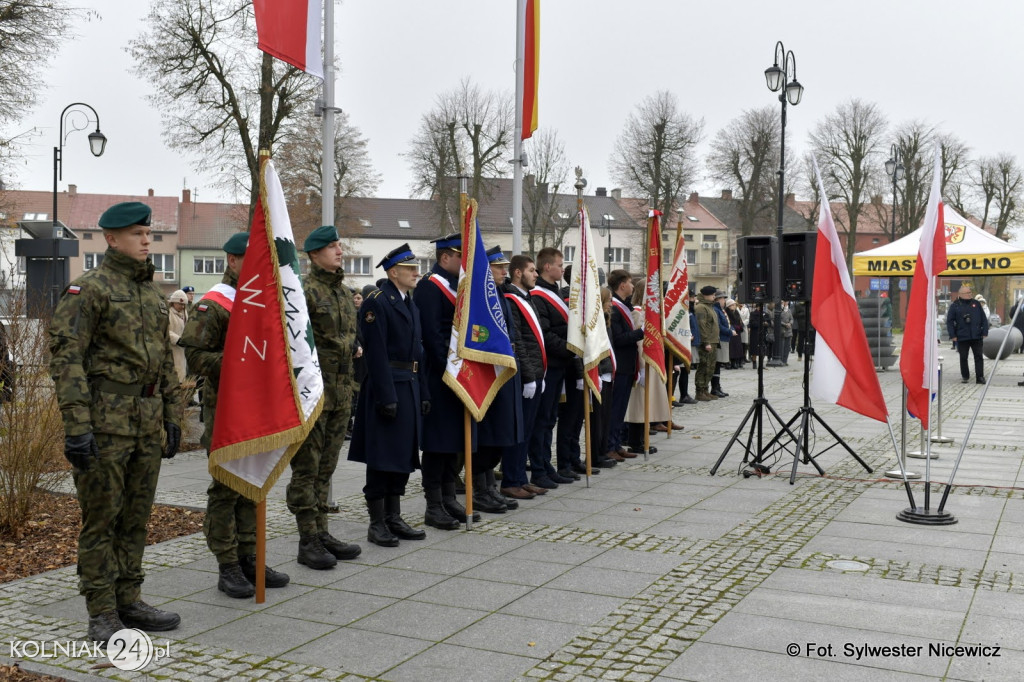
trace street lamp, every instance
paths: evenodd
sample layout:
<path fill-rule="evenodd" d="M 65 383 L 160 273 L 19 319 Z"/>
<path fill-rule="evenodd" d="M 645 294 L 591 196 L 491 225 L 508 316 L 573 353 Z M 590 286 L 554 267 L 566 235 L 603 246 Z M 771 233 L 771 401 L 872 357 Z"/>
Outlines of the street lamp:
<path fill-rule="evenodd" d="M 606 281 L 611 269 L 611 240 L 610 221 L 613 217 L 608 214 L 603 214 L 601 224 L 598 228 L 599 235 L 602 237 L 607 237 L 607 246 L 606 251 L 607 267 L 605 275 Z"/>
<path fill-rule="evenodd" d="M 903 179 L 905 172 L 905 167 L 903 163 L 904 156 L 902 150 L 897 144 L 893 143 L 890 150 L 890 158 L 884 163 L 886 173 L 892 177 L 892 216 L 891 241 L 895 242 L 897 238 L 896 228 L 897 182 Z M 894 275 L 889 277 L 889 292 L 890 300 L 896 292 L 897 279 Z M 897 310 L 894 304 L 893 309 L 894 325 L 896 324 Z"/>
<path fill-rule="evenodd" d="M 774 64 L 764 72 L 768 89 L 773 92 L 780 92 L 779 97 L 781 107 L 780 163 L 778 172 L 779 182 L 778 186 L 777 239 L 773 249 L 772 256 L 776 271 L 774 279 L 775 290 L 774 335 L 776 342 L 774 346 L 773 357 L 766 365 L 771 366 L 782 366 L 782 345 L 781 304 L 782 297 L 781 284 L 781 245 L 783 236 L 785 156 L 785 135 L 787 103 L 796 106 L 801 102 L 804 88 L 796 78 L 796 60 L 792 51 L 786 51 L 782 42 L 778 41 L 775 47 Z"/>
<path fill-rule="evenodd" d="M 107 139 L 100 129 L 99 116 L 95 109 L 86 103 L 76 102 L 65 107 L 60 116 L 58 145 L 54 147 L 53 162 L 54 171 L 53 188 L 53 213 L 52 217 L 53 259 L 51 274 L 51 311 L 56 305 L 57 299 L 68 275 L 66 265 L 60 282 L 57 273 L 59 250 L 58 242 L 64 238 L 63 230 L 58 220 L 58 180 L 62 178 L 62 152 L 67 136 L 76 131 L 87 129 L 92 122 L 88 113 L 79 107 L 87 108 L 95 118 L 96 129 L 87 136 L 91 153 L 98 158 L 104 153 Z M 79 118 L 72 120 L 72 114 L 80 114 Z M 65 124 L 69 124 L 69 129 L 65 133 Z"/>

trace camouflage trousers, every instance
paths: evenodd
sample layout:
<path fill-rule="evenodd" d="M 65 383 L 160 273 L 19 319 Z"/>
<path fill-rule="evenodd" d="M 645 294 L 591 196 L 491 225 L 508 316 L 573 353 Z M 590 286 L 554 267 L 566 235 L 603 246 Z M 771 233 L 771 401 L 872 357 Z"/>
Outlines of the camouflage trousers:
<path fill-rule="evenodd" d="M 330 483 L 336 468 L 344 441 L 350 414 L 350 401 L 338 401 L 343 408 L 323 411 L 304 442 L 291 461 L 292 476 L 286 491 L 287 508 L 295 515 L 298 529 L 300 535 L 313 534 L 328 530 L 327 512 Z"/>
<path fill-rule="evenodd" d="M 204 533 L 209 548 L 220 564 L 238 563 L 239 557 L 255 554 L 256 542 L 256 508 L 255 503 L 217 480 L 213 480 L 208 488 L 208 497 L 206 515 L 204 521 Z"/>
<path fill-rule="evenodd" d="M 715 372 L 716 366 L 716 360 L 717 346 L 713 345 L 711 351 L 705 351 L 702 345 L 699 352 L 700 362 L 697 371 L 695 381 L 695 390 L 700 393 L 707 393 L 709 390 L 709 384 Z"/>
<path fill-rule="evenodd" d="M 93 616 L 138 601 L 145 573 L 142 567 L 142 559 L 147 536 L 147 524 L 151 511 L 161 464 L 161 443 L 159 438 L 95 434 L 100 456 L 93 460 L 88 471 L 72 471 L 82 515 L 82 526 L 79 538 L 78 559 L 79 591 L 85 597 L 89 615 Z"/>

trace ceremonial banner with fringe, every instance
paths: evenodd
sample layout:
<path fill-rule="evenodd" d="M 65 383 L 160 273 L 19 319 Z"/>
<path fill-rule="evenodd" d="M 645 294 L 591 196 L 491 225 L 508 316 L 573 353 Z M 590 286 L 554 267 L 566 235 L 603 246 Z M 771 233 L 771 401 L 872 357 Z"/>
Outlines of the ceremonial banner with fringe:
<path fill-rule="evenodd" d="M 663 313 L 661 265 L 662 256 L 661 249 L 660 222 L 661 211 L 651 210 L 649 214 L 647 243 L 648 249 L 646 266 L 645 289 L 643 303 L 644 338 L 642 344 L 642 355 L 644 360 L 651 365 L 660 376 L 662 383 L 666 380 L 664 341 L 664 318 Z"/>
<path fill-rule="evenodd" d="M 261 163 L 260 194 L 254 214 L 248 244 L 229 323 L 221 369 L 216 415 L 208 465 L 211 476 L 253 501 L 263 501 L 305 438 L 322 410 L 324 388 L 307 308 L 300 280 L 297 253 L 281 183 L 270 159 Z"/>
<path fill-rule="evenodd" d="M 496 393 L 516 372 L 516 362 L 501 304 L 501 295 L 493 278 L 477 222 L 477 201 L 471 200 L 466 214 L 462 232 L 462 260 L 448 360 L 443 380 L 461 400 L 476 421 L 482 420 Z"/>
<path fill-rule="evenodd" d="M 673 267 L 670 273 L 668 289 L 664 300 L 665 318 L 665 334 L 664 339 L 666 347 L 689 368 L 692 361 L 692 332 L 690 324 L 689 309 L 686 300 L 688 289 L 688 265 L 685 253 L 685 238 L 680 232 L 675 248 Z"/>
<path fill-rule="evenodd" d="M 611 348 L 602 307 L 597 263 L 594 258 L 591 228 L 588 212 L 583 208 L 578 212 L 579 234 L 576 252 L 578 257 L 573 268 L 568 305 L 569 310 L 567 346 L 583 360 L 585 378 L 598 402 L 601 400 L 601 381 L 598 367 L 601 360 L 611 354 Z"/>

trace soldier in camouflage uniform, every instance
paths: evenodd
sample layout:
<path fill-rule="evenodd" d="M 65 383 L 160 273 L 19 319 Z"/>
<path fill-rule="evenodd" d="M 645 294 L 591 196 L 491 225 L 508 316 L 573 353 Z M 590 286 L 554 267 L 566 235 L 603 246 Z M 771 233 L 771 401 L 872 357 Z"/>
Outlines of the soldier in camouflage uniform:
<path fill-rule="evenodd" d="M 181 622 L 178 614 L 157 610 L 141 600 L 142 558 L 162 457 L 173 458 L 179 444 L 182 396 L 169 345 L 167 303 L 153 282 L 154 266 L 148 257 L 151 209 L 138 201 L 113 205 L 98 220 L 108 247 L 101 265 L 70 283 L 56 308 L 50 329 L 51 371 L 65 428 L 65 456 L 70 462 L 83 517 L 78 549 L 79 586 L 89 613 L 88 638 L 103 643 L 124 626 L 159 632 L 174 629 Z"/>
<path fill-rule="evenodd" d="M 291 460 L 292 477 L 287 487 L 286 497 L 289 510 L 295 515 L 300 537 L 297 562 L 320 571 L 335 566 L 338 559 L 355 559 L 361 552 L 360 546 L 341 542 L 329 534 L 327 517 L 329 488 L 344 440 L 351 411 L 352 393 L 352 355 L 356 344 L 355 309 L 352 293 L 343 285 L 342 250 L 336 228 L 330 224 L 313 230 L 302 248 L 310 256 L 310 275 L 304 279 L 303 286 L 324 385 L 324 405 L 320 415 L 305 441 Z"/>
<path fill-rule="evenodd" d="M 184 347 L 189 368 L 205 377 L 206 382 L 203 394 L 204 431 L 201 442 L 208 450 L 212 439 L 221 365 L 230 315 L 249 237 L 247 232 L 232 235 L 223 248 L 227 256 L 227 267 L 221 283 L 216 285 L 198 302 L 183 331 L 178 344 Z M 219 568 L 218 589 L 233 598 L 253 597 L 255 577 L 256 511 L 254 503 L 223 483 L 213 479 L 209 487 L 204 531 L 210 551 L 217 557 Z M 288 584 L 289 576 L 265 566 L 265 583 L 267 587 L 282 587 Z"/>

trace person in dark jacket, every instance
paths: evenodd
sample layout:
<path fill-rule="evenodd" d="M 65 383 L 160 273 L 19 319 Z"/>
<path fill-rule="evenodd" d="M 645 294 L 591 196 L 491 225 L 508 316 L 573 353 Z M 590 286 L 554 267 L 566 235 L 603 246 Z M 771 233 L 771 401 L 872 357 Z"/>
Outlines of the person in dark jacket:
<path fill-rule="evenodd" d="M 451 337 L 462 251 L 461 233 L 455 233 L 434 240 L 436 262 L 429 275 L 414 289 L 413 298 L 421 314 L 424 357 L 424 372 L 432 400 L 433 417 L 424 424 L 422 446 L 422 483 L 427 504 L 425 515 L 425 524 L 442 529 L 453 529 L 466 520 L 465 510 L 456 497 L 456 484 L 460 467 L 459 458 L 465 448 L 463 428 L 452 426 L 463 424 L 464 405 L 458 397 L 443 381 Z M 477 424 L 471 419 L 472 449 L 476 450 Z"/>
<path fill-rule="evenodd" d="M 952 303 L 947 311 L 946 320 L 948 334 L 960 356 L 961 383 L 968 383 L 970 379 L 968 364 L 968 353 L 972 351 L 974 359 L 976 384 L 985 383 L 982 349 L 984 338 L 988 336 L 989 322 L 983 311 L 981 303 L 973 298 L 972 288 L 965 284 L 959 289 L 959 298 Z"/>
<path fill-rule="evenodd" d="M 622 445 L 624 434 L 624 421 L 632 388 L 638 373 L 638 342 L 642 340 L 644 335 L 643 329 L 634 329 L 631 304 L 634 287 L 632 277 L 629 272 L 623 269 L 618 269 L 609 273 L 608 284 L 612 293 L 609 335 L 616 362 L 608 429 L 608 456 L 617 461 L 622 461 L 627 458 L 636 458 L 636 454 L 628 451 Z"/>
<path fill-rule="evenodd" d="M 538 314 L 543 332 L 548 363 L 548 368 L 535 427 L 531 435 L 530 448 L 531 476 L 535 478 L 541 473 L 533 467 L 535 462 L 542 465 L 547 478 L 556 483 L 573 483 L 577 478 L 565 476 L 551 464 L 551 450 L 554 439 L 554 430 L 559 414 L 559 401 L 564 384 L 575 386 L 574 354 L 567 348 L 568 318 L 568 307 L 561 296 L 559 287 L 564 271 L 562 253 L 553 247 L 547 247 L 538 251 L 536 264 L 539 274 L 536 286 L 530 293 Z M 563 455 L 560 453 L 558 463 L 561 469 Z M 572 392 L 581 396 L 580 392 Z"/>
<path fill-rule="evenodd" d="M 524 255 L 512 256 L 510 264 L 511 281 L 502 287 L 509 309 L 510 329 L 514 328 L 518 340 L 515 348 L 518 361 L 522 391 L 523 438 L 513 446 L 505 448 L 502 458 L 502 495 L 516 497 L 516 488 L 535 495 L 547 493 L 547 489 L 557 488 L 558 484 L 548 478 L 541 460 L 530 464 L 533 471 L 533 482 L 528 482 L 526 473 L 530 436 L 534 429 L 542 393 L 547 362 L 543 332 L 540 325 L 540 321 L 529 292 L 535 285 L 538 276 L 534 260 Z"/>
<path fill-rule="evenodd" d="M 723 391 L 721 385 L 721 369 L 729 363 L 731 339 L 736 332 L 730 326 L 725 310 L 725 303 L 728 297 L 723 290 L 715 290 L 713 308 L 716 316 L 719 334 L 719 343 L 716 353 L 716 362 L 714 372 L 712 377 L 710 394 L 722 398 L 726 397 L 730 394 Z"/>
<path fill-rule="evenodd" d="M 377 265 L 387 271 L 388 281 L 364 300 L 358 318 L 359 331 L 366 343 L 364 355 L 368 371 L 360 390 L 353 436 L 347 459 L 367 464 L 366 483 L 363 489 L 370 516 L 368 541 L 386 547 L 398 546 L 399 539 L 420 540 L 425 538 L 424 531 L 411 528 L 401 517 L 400 501 L 412 472 L 419 467 L 419 452 L 424 419 L 431 411 L 430 394 L 421 367 L 424 358 L 420 314 L 410 294 L 418 277 L 418 262 L 406 243 L 392 251 Z"/>
<path fill-rule="evenodd" d="M 744 349 L 742 341 L 742 333 L 745 329 L 740 315 L 737 309 L 737 302 L 731 298 L 726 301 L 726 313 L 731 327 L 734 333 L 729 342 L 729 354 L 730 360 L 729 367 L 733 369 L 741 369 L 744 356 Z"/>

